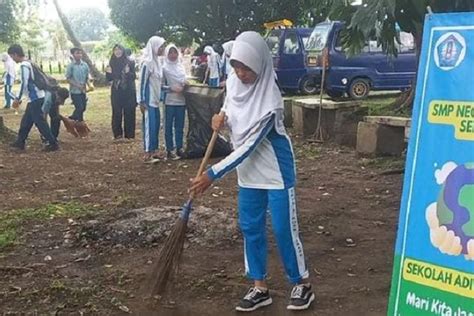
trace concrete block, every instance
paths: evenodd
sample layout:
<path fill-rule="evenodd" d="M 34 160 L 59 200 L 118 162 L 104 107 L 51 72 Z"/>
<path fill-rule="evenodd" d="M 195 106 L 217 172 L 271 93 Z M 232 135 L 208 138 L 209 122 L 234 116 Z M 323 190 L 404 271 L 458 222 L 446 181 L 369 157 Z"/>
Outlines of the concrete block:
<path fill-rule="evenodd" d="M 357 133 L 357 144 L 356 149 L 358 153 L 364 156 L 400 156 L 404 151 L 406 147 L 405 140 L 405 128 L 401 126 L 392 126 L 374 123 L 363 122 L 359 122 Z"/>
<path fill-rule="evenodd" d="M 362 120 L 367 113 L 367 109 L 358 107 L 358 103 L 344 102 L 338 103 L 331 101 L 330 102 L 325 100 L 321 112 L 321 126 L 324 140 L 336 142 L 341 145 L 355 147 L 357 138 L 357 123 Z M 299 99 L 293 101 L 292 109 L 293 121 L 293 125 L 295 132 L 306 137 L 314 137 L 317 128 L 319 113 L 319 100 L 313 99 Z"/>
<path fill-rule="evenodd" d="M 293 103 L 292 109 L 292 113 L 293 127 L 296 133 L 304 136 L 305 137 L 311 137 L 315 133 L 317 125 L 318 111 L 313 109 L 306 108 L 301 106 L 296 106 Z"/>

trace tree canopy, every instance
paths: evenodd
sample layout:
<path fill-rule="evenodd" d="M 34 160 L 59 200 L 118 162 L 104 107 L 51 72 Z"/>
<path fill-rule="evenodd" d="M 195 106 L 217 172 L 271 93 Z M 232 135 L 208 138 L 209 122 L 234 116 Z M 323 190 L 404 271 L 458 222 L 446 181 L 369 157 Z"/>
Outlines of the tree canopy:
<path fill-rule="evenodd" d="M 363 0 L 360 6 L 351 5 L 352 0 L 301 0 L 289 1 L 267 0 L 148 0 L 108 0 L 112 21 L 125 33 L 140 42 L 144 42 L 151 36 L 158 32 L 167 38 L 186 44 L 193 40 L 199 43 L 224 41 L 234 37 L 243 30 L 262 30 L 263 22 L 285 18 L 290 19 L 297 23 L 306 23 L 312 26 L 328 17 L 333 20 L 345 21 L 347 27 L 344 36 L 345 49 L 353 54 L 361 50 L 368 38 L 377 39 L 384 50 L 392 54 L 396 54 L 396 45 L 397 27 L 412 34 L 421 41 L 422 28 L 427 6 L 431 6 L 434 12 L 474 11 L 474 1 L 470 0 Z"/>
<path fill-rule="evenodd" d="M 111 18 L 114 24 L 120 28 L 123 32 L 140 42 L 144 42 L 151 36 L 158 32 L 167 38 L 171 38 L 175 41 L 182 42 L 177 44 L 190 44 L 193 40 L 199 43 L 224 41 L 233 38 L 243 30 L 262 30 L 263 23 L 272 20 L 287 18 L 297 21 L 302 21 L 301 8 L 305 7 L 306 0 L 285 1 L 271 0 L 190 0 L 108 0 L 111 11 Z"/>
<path fill-rule="evenodd" d="M 421 43 L 422 30 L 425 16 L 427 12 L 427 7 L 430 6 L 435 13 L 444 12 L 474 11 L 474 1 L 470 0 L 364 0 L 363 5 L 355 6 L 348 5 L 349 0 L 310 0 L 310 6 L 317 10 L 328 9 L 328 17 L 333 20 L 338 20 L 345 21 L 347 28 L 343 36 L 343 41 L 345 49 L 351 54 L 356 53 L 362 49 L 367 38 L 375 38 L 386 52 L 392 54 L 396 54 L 396 47 L 397 27 L 406 32 L 413 34 L 418 45 Z"/>
<path fill-rule="evenodd" d="M 108 19 L 105 15 L 100 9 L 96 8 L 79 8 L 69 11 L 66 15 L 73 30 L 77 37 L 81 41 L 96 41 L 103 40 L 106 34 L 106 31 L 110 24 Z"/>
<path fill-rule="evenodd" d="M 15 7 L 15 0 L 0 0 L 0 42 L 5 42 L 3 43 L 10 42 L 17 35 L 18 31 L 18 25 L 14 15 Z"/>

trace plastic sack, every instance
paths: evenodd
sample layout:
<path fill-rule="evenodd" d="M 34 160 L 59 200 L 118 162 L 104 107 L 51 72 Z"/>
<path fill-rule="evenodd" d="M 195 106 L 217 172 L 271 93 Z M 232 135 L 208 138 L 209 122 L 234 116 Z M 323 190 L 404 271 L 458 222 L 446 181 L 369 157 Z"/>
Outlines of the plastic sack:
<path fill-rule="evenodd" d="M 208 144 L 212 135 L 212 129 L 211 124 L 213 115 L 219 113 L 224 101 L 224 93 L 223 89 L 217 88 L 212 88 L 205 86 L 188 86 L 185 90 L 186 105 L 187 109 L 189 126 L 187 136 L 187 141 L 185 153 L 185 158 L 199 158 L 204 156 Z M 232 151 L 231 144 L 220 134 L 212 153 L 212 157 L 220 157 L 229 155 Z"/>

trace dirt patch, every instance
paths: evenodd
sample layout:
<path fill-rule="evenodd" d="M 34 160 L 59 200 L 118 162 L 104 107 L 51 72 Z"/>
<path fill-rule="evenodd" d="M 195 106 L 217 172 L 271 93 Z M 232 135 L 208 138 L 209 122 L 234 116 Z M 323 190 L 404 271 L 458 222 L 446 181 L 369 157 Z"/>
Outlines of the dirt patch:
<path fill-rule="evenodd" d="M 0 210 L 4 212 L 28 208 L 35 209 L 50 205 L 75 203 L 90 208 L 92 212 L 76 217 L 58 215 L 42 219 L 30 218 L 22 224 L 22 234 L 15 245 L 0 254 L 0 310 L 10 314 L 110 315 L 232 315 L 234 305 L 246 290 L 249 283 L 243 276 L 242 240 L 237 228 L 236 179 L 234 174 L 215 184 L 208 193 L 195 203 L 196 211 L 192 213 L 187 245 L 179 274 L 166 296 L 158 300 L 145 301 L 140 292 L 141 285 L 147 280 L 165 236 L 186 198 L 189 179 L 198 167 L 199 161 L 165 162 L 150 166 L 141 163 L 141 141 L 114 143 L 109 128 L 110 110 L 106 98 L 96 100 L 93 93 L 90 109 L 86 114 L 93 132 L 89 140 L 77 140 L 62 132 L 60 153 L 41 153 L 36 131 L 31 136 L 33 140 L 25 153 L 12 153 L 5 145 L 0 147 Z M 379 176 L 379 173 L 400 162 L 359 159 L 352 150 L 329 145 L 317 146 L 293 137 L 297 162 L 298 181 L 297 192 L 300 226 L 306 256 L 317 297 L 315 307 L 300 315 L 384 315 L 386 311 L 391 276 L 392 258 L 400 197 L 402 175 Z M 275 304 L 255 315 L 287 315 L 285 308 L 290 287 L 284 275 L 272 236 L 269 220 L 269 282 Z M 3 114 L 7 126 L 16 130 L 19 118 L 9 113 Z M 63 112 L 72 110 L 68 105 Z"/>
<path fill-rule="evenodd" d="M 79 233 L 79 241 L 83 246 L 92 243 L 99 245 L 107 244 L 116 247 L 123 247 L 123 245 L 144 247 L 157 246 L 164 242 L 175 224 L 182 207 L 164 207 L 153 207 L 137 209 L 120 213 L 115 217 L 105 222 L 97 220 L 90 220 L 82 227 Z M 189 244 L 196 244 L 200 246 L 210 248 L 218 246 L 233 240 L 237 240 L 240 236 L 236 218 L 231 215 L 231 210 L 227 209 L 212 209 L 200 206 L 193 209 L 188 225 L 185 248 L 189 248 Z"/>

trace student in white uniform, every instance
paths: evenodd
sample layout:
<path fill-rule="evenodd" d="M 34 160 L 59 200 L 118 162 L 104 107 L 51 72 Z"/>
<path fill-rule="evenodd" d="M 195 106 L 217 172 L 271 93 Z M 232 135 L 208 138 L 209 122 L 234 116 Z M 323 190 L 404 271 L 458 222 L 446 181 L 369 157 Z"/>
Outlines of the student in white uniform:
<path fill-rule="evenodd" d="M 225 84 L 228 77 L 233 70 L 231 65 L 230 62 L 230 58 L 232 51 L 234 41 L 232 40 L 222 44 L 223 52 L 221 60 L 221 64 L 223 76 L 223 80 L 220 84 L 221 87 L 225 87 Z"/>
<path fill-rule="evenodd" d="M 173 160 L 177 160 L 184 156 L 183 145 L 183 135 L 185 119 L 185 113 L 186 109 L 184 93 L 183 92 L 186 81 L 186 75 L 184 67 L 182 64 L 178 48 L 173 44 L 166 46 L 163 70 L 166 82 L 166 86 L 169 87 L 165 99 L 165 138 L 167 154 L 167 158 Z"/>
<path fill-rule="evenodd" d="M 255 283 L 236 307 L 237 311 L 250 311 L 271 304 L 272 300 L 266 284 L 267 266 L 266 213 L 270 210 L 273 230 L 288 279 L 294 285 L 287 308 L 291 310 L 303 310 L 310 306 L 315 297 L 308 279 L 309 275 L 305 262 L 302 244 L 299 237 L 295 191 L 296 177 L 294 156 L 290 139 L 286 133 L 283 123 L 283 101 L 279 90 L 275 82 L 272 60 L 269 49 L 262 37 L 257 32 L 244 32 L 235 39 L 230 62 L 234 69 L 227 81 L 227 94 L 224 107 L 225 114 L 216 115 L 213 119 L 213 129 L 218 130 L 226 123 L 229 129 L 234 150 L 228 157 L 213 166 L 200 176 L 193 180 L 190 190 L 196 194 L 201 194 L 215 181 L 237 168 L 239 189 L 238 202 L 240 226 L 244 237 L 244 253 L 246 274 Z"/>
<path fill-rule="evenodd" d="M 5 100 L 5 104 L 4 108 L 7 109 L 11 108 L 12 100 L 13 100 L 11 96 L 12 91 L 12 87 L 13 87 L 16 75 L 15 65 L 15 61 L 6 53 L 1 54 L 1 59 L 4 64 L 4 69 L 5 71 L 3 75 L 4 90 Z"/>
<path fill-rule="evenodd" d="M 148 41 L 143 53 L 142 61 L 140 69 L 140 83 L 138 97 L 138 102 L 143 115 L 143 125 L 142 129 L 143 133 L 144 150 L 145 152 L 144 159 L 145 163 L 153 163 L 165 158 L 164 155 L 155 153 L 159 147 L 160 113 L 159 105 L 160 101 L 162 80 L 163 80 L 163 71 L 161 61 L 159 57 L 163 51 L 163 45 L 165 41 L 162 37 L 152 36 Z"/>
<path fill-rule="evenodd" d="M 20 125 L 16 141 L 9 146 L 15 149 L 24 150 L 26 145 L 26 141 L 34 124 L 47 143 L 43 150 L 46 151 L 55 151 L 59 150 L 59 146 L 57 140 L 53 135 L 42 110 L 45 96 L 45 91 L 38 88 L 34 80 L 34 72 L 31 62 L 27 59 L 21 45 L 14 44 L 8 48 L 8 53 L 16 63 L 20 64 L 21 82 L 20 90 L 17 96 L 10 94 L 14 100 L 12 106 L 17 109 L 26 95 L 28 100 Z"/>
<path fill-rule="evenodd" d="M 207 68 L 204 83 L 206 83 L 206 79 L 208 79 L 209 85 L 211 87 L 219 87 L 219 83 L 220 71 L 219 72 L 220 65 L 219 67 L 220 59 L 219 54 L 217 54 L 211 46 L 207 46 L 204 48 L 204 52 L 207 56 Z"/>

